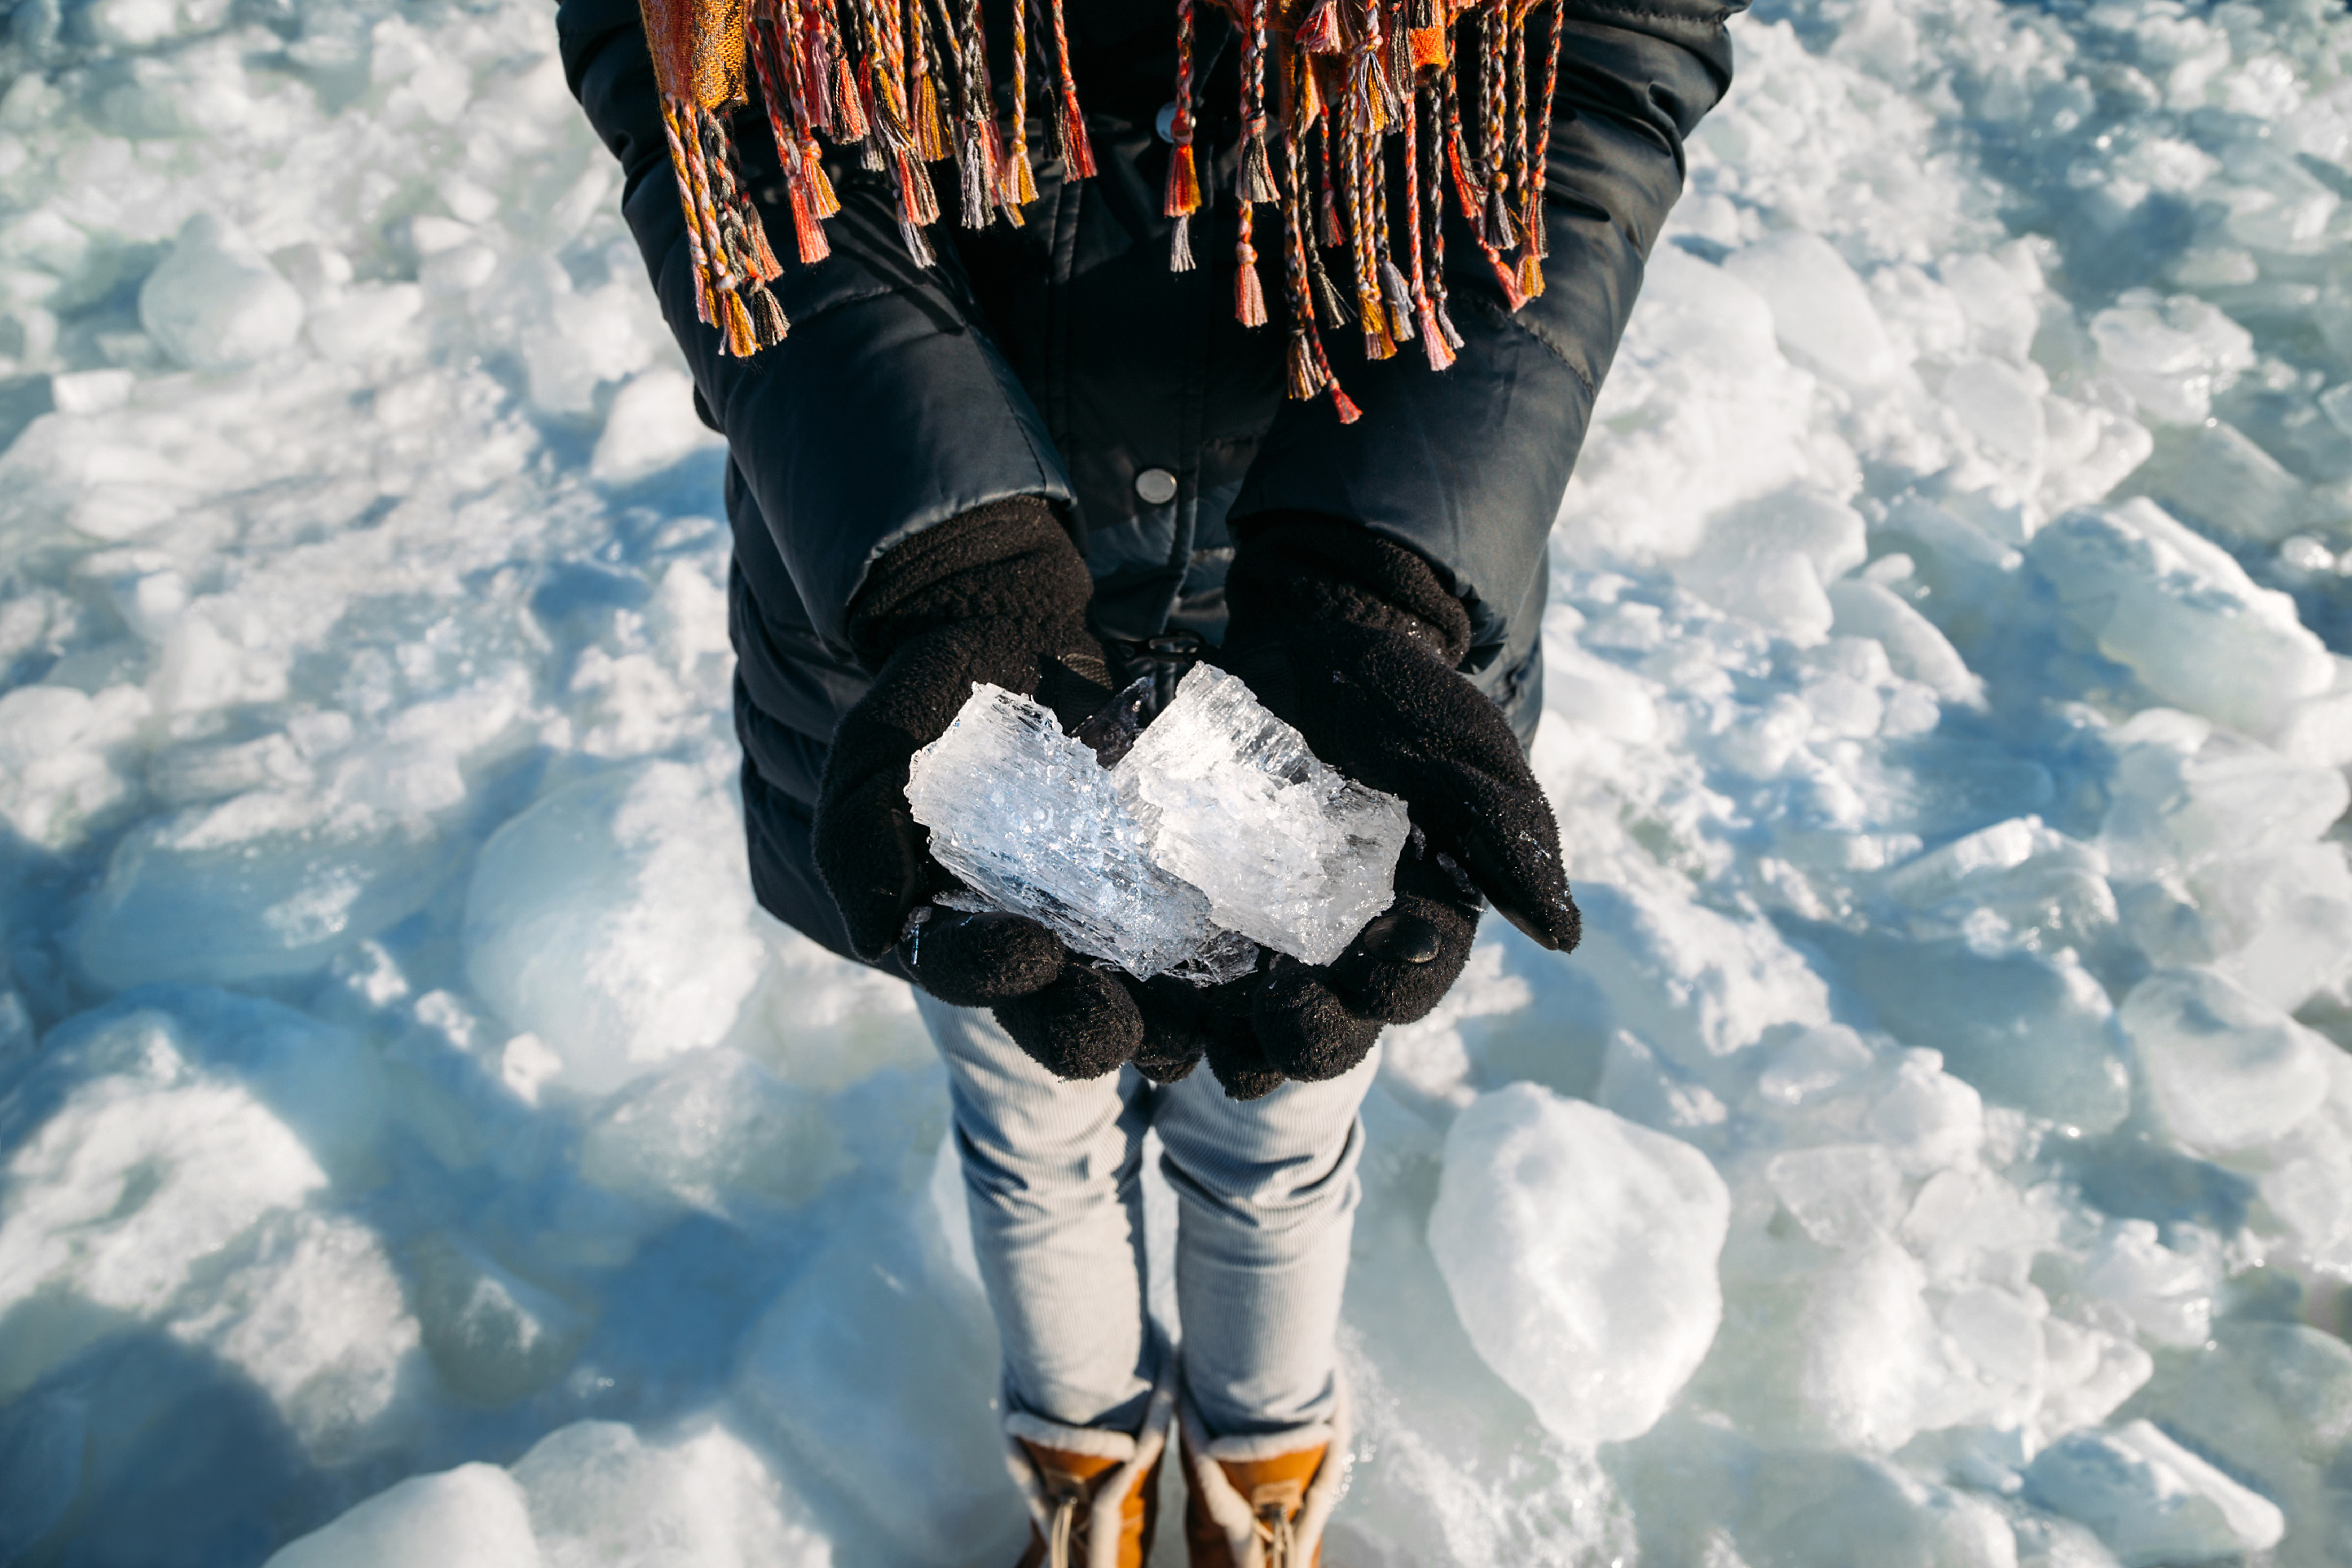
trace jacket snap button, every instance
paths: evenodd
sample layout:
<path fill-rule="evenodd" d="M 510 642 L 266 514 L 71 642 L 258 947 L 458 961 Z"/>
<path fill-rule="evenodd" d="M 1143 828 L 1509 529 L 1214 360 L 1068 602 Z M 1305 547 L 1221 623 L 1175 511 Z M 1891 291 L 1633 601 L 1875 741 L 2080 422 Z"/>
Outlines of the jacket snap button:
<path fill-rule="evenodd" d="M 1134 489 L 1139 498 L 1146 504 L 1156 507 L 1166 504 L 1174 499 L 1179 488 L 1176 477 L 1165 468 L 1150 468 L 1142 470 L 1135 477 Z"/>

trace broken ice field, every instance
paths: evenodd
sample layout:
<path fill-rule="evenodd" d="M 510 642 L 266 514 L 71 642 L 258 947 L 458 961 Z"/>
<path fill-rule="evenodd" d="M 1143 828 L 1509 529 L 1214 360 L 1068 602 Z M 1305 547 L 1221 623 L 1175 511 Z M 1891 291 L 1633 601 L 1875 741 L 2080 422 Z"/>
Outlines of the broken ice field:
<path fill-rule="evenodd" d="M 1345 778 L 1316 758 L 1297 731 L 1269 713 L 1235 676 L 1204 664 L 1188 672 L 1167 707 L 1108 768 L 1087 742 L 1064 733 L 1052 713 L 1024 697 L 982 682 L 942 736 L 911 759 L 907 795 L 915 818 L 930 830 L 933 857 L 994 906 L 1034 917 L 1079 952 L 1112 961 L 1142 979 L 1170 971 L 1202 983 L 1234 977 L 1255 964 L 1257 943 L 1316 964 L 1332 962 L 1363 924 L 1392 902 L 1392 870 L 1411 828 L 1402 801 Z"/>

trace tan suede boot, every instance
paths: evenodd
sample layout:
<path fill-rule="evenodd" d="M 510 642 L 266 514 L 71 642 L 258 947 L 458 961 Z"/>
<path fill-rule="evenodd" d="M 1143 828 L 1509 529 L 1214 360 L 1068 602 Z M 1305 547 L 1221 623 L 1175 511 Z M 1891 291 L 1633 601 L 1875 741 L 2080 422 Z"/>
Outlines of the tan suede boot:
<path fill-rule="evenodd" d="M 1183 1410 L 1182 1445 L 1188 1493 L 1185 1526 L 1190 1568 L 1320 1568 L 1323 1531 L 1344 1489 L 1349 1459 L 1349 1410 L 1344 1384 L 1333 1418 L 1326 1424 L 1270 1438 L 1212 1438 L 1188 1400 Z"/>
<path fill-rule="evenodd" d="M 1143 1428 L 1137 1435 L 1067 1426 L 1017 1412 L 1006 1420 L 1007 1463 L 1031 1508 L 1032 1537 L 1017 1568 L 1142 1568 L 1149 1556 L 1157 1522 L 1158 1479 L 1173 1414 L 1172 1389 L 1156 1389 Z"/>

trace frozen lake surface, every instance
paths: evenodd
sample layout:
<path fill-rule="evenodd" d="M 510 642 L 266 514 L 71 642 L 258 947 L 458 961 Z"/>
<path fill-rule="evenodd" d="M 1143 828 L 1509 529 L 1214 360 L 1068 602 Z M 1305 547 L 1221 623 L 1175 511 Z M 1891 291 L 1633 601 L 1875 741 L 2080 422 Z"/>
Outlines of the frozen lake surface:
<path fill-rule="evenodd" d="M 1345 1342 L 1363 1429 L 1333 1568 L 1579 1563 L 1996 1568 L 2352 1561 L 2352 1347 L 2324 1331 L 2352 1264 L 2352 883 L 2345 826 L 2352 713 L 2352 24 L 2340 5 L 1778 0 L 1738 24 L 1740 82 L 1706 125 L 1558 529 L 1539 772 L 1558 805 L 1589 934 L 1568 960 L 1495 929 L 1438 1016 L 1393 1035 L 1376 1089 Z M 759 916 L 744 885 L 730 726 L 719 469 L 616 213 L 617 174 L 565 93 L 544 0 L 16 0 L 0 77 L 0 1563 L 169 1565 L 1005 1564 L 1023 1528 L 992 1425 L 994 1350 L 942 1154 L 943 1084 L 908 997 Z"/>

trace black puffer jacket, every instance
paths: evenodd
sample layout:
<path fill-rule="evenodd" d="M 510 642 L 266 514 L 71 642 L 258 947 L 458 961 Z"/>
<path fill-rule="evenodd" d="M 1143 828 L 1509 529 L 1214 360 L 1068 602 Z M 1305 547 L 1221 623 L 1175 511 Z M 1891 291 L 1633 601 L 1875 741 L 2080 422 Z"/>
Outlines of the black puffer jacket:
<path fill-rule="evenodd" d="M 625 166 L 624 210 L 695 379 L 701 413 L 730 443 L 726 498 L 736 542 L 730 603 L 752 879 L 764 908 L 838 952 L 847 941 L 810 858 L 810 820 L 830 734 L 867 681 L 845 639 L 845 614 L 872 560 L 910 534 L 1008 495 L 1044 495 L 1066 505 L 1096 580 L 1095 621 L 1108 637 L 1140 640 L 1174 627 L 1218 638 L 1232 528 L 1258 514 L 1306 512 L 1351 520 L 1409 546 L 1433 563 L 1470 613 L 1473 646 L 1462 668 L 1530 740 L 1538 711 L 1546 540 L 1657 233 L 1683 183 L 1683 140 L 1729 84 L 1728 6 L 1715 0 L 1570 0 L 1549 165 L 1547 291 L 1514 315 L 1460 220 L 1449 213 L 1448 290 L 1465 347 L 1450 371 L 1433 374 L 1417 351 L 1367 363 L 1349 332 L 1326 334 L 1335 370 L 1364 417 L 1342 426 L 1328 401 L 1285 401 L 1285 332 L 1233 321 L 1232 153 L 1213 176 L 1218 216 L 1193 238 L 1200 269 L 1171 274 L 1160 197 L 1168 152 L 1153 127 L 1172 89 L 1175 30 L 1171 0 L 1066 0 L 1074 64 L 1101 173 L 1067 184 L 1045 147 L 1052 115 L 1032 105 L 1040 195 L 1022 229 L 935 227 L 941 266 L 926 271 L 908 259 L 884 179 L 837 158 L 826 165 L 845 209 L 827 225 L 834 253 L 814 267 L 793 264 L 789 216 L 761 202 L 786 272 L 772 287 L 793 324 L 783 343 L 747 362 L 721 357 L 716 332 L 697 323 L 688 246 L 635 0 L 560 0 L 558 24 L 566 76 L 597 132 Z M 1211 56 L 1200 146 L 1226 151 L 1235 142 L 1237 50 L 1204 5 L 1201 52 Z M 756 110 L 734 125 L 755 194 L 772 180 L 773 147 Z"/>

